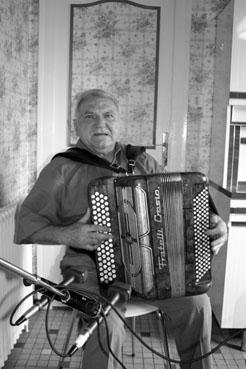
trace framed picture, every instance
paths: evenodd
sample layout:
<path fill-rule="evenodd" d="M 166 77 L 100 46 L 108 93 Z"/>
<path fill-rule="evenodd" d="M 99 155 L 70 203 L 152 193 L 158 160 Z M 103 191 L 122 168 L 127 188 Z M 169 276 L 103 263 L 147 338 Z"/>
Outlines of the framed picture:
<path fill-rule="evenodd" d="M 97 88 L 103 89 L 114 95 L 119 101 L 121 118 L 124 124 L 121 134 L 121 141 L 138 145 L 144 145 L 150 148 L 155 146 L 157 98 L 158 82 L 159 41 L 160 23 L 160 7 L 143 5 L 129 1 L 111 1 L 103 0 L 87 4 L 71 4 L 69 91 L 68 134 L 69 144 L 74 144 L 77 140 L 73 127 L 74 111 L 77 96 L 86 89 Z"/>

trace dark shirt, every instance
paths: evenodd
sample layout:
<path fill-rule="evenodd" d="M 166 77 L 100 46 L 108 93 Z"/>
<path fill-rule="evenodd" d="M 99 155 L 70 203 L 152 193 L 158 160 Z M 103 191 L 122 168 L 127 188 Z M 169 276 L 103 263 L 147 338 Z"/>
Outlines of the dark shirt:
<path fill-rule="evenodd" d="M 42 171 L 34 186 L 22 204 L 16 216 L 15 243 L 32 243 L 31 238 L 32 234 L 50 225 L 59 226 L 64 226 L 72 224 L 77 221 L 85 214 L 88 207 L 88 185 L 93 179 L 105 176 L 114 176 L 119 175 L 111 170 L 74 161 L 61 157 L 57 157 L 48 164 Z M 149 174 L 159 172 L 160 169 L 155 159 L 146 153 L 142 153 L 136 161 L 135 174 Z M 125 146 L 117 142 L 112 163 L 119 164 L 122 168 L 127 168 L 127 160 L 125 152 Z M 84 148 L 82 142 L 78 140 L 77 147 Z"/>

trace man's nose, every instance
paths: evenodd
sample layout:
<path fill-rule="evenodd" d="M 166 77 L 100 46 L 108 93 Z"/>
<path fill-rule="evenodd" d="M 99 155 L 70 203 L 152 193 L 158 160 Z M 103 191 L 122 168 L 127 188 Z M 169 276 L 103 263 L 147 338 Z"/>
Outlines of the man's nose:
<path fill-rule="evenodd" d="M 98 115 L 96 118 L 96 125 L 99 126 L 105 126 L 105 123 L 106 121 L 103 115 Z"/>

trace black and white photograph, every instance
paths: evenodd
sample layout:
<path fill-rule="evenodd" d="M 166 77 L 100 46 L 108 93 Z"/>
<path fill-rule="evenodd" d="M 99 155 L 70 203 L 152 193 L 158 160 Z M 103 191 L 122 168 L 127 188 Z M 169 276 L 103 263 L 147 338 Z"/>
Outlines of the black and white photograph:
<path fill-rule="evenodd" d="M 246 369 L 246 0 L 0 0 L 0 369 Z"/>

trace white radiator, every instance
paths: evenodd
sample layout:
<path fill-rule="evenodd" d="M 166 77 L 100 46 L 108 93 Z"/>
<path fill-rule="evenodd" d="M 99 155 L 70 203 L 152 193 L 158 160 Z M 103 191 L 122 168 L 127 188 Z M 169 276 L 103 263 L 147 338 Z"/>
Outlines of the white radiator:
<path fill-rule="evenodd" d="M 14 327 L 9 324 L 10 315 L 17 303 L 26 295 L 30 292 L 32 287 L 25 287 L 21 277 L 5 269 L 0 264 L 0 367 L 1 369 L 10 352 L 17 340 L 22 330 L 26 327 L 24 324 Z M 14 229 L 14 217 L 16 208 L 16 204 L 0 209 L 0 257 L 32 273 L 32 249 L 31 245 L 17 245 L 13 243 Z M 30 297 L 17 312 L 16 318 L 18 318 L 24 311 L 30 307 L 32 303 L 32 299 Z"/>

